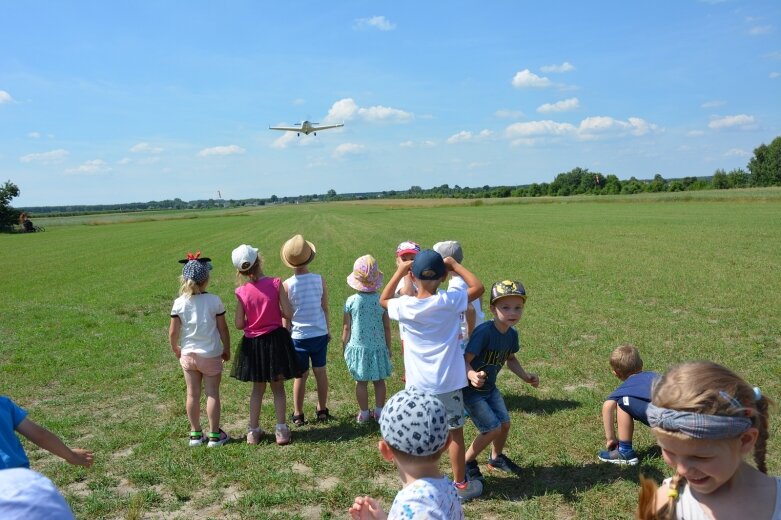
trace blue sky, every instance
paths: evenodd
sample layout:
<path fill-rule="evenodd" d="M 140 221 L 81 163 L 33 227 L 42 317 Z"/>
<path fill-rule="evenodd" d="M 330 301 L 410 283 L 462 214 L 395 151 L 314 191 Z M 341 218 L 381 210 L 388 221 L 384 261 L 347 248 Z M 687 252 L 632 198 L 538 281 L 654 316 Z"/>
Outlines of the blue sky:
<path fill-rule="evenodd" d="M 0 13 L 0 182 L 9 178 L 21 188 L 15 206 L 116 203 L 167 199 L 242 198 L 402 189 L 443 185 L 478 186 L 546 182 L 577 166 L 624 178 L 681 177 L 746 166 L 754 148 L 781 135 L 781 2 L 737 0 L 637 2 L 541 2 L 519 1 L 473 2 L 350 1 L 330 2 L 19 1 L 1 0 Z M 304 137 L 267 130 L 269 126 L 304 121 L 344 122 L 346 127 Z"/>

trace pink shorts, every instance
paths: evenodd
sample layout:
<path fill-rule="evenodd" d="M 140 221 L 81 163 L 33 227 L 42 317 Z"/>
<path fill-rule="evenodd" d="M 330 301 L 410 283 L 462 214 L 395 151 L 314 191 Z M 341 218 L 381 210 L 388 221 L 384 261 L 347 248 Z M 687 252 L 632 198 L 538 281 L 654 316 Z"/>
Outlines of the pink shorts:
<path fill-rule="evenodd" d="M 180 366 L 186 371 L 197 371 L 206 376 L 215 376 L 221 374 L 223 370 L 223 361 L 221 356 L 209 357 L 204 357 L 200 355 L 190 353 L 192 354 L 182 354 L 180 358 Z"/>

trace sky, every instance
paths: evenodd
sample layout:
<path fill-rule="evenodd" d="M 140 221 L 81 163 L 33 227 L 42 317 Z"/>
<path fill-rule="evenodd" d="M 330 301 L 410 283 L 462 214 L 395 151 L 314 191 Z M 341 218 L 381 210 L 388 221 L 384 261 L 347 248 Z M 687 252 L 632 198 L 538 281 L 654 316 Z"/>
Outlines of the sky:
<path fill-rule="evenodd" d="M 234 199 L 408 189 L 412 187 L 514 185 L 553 181 L 557 174 L 579 167 L 626 179 L 710 175 L 717 169 L 745 168 L 756 147 L 781 135 L 781 3 L 776 0 L 664 0 L 659 2 L 415 1 L 264 2 L 250 1 L 80 1 L 0 0 L 0 183 L 9 179 L 21 189 L 14 207 L 80 204 L 109 204 L 170 199 Z M 269 126 L 302 122 L 345 123 L 344 127 L 306 136 L 269 130 Z"/>

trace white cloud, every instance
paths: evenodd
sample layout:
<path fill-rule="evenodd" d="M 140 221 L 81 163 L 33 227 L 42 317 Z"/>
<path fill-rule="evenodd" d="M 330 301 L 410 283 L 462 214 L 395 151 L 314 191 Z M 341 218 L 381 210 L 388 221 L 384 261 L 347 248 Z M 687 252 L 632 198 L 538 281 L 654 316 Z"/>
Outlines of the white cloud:
<path fill-rule="evenodd" d="M 726 104 L 726 102 L 721 100 L 712 100 L 702 103 L 701 107 L 706 109 L 710 108 L 714 108 L 722 106 Z"/>
<path fill-rule="evenodd" d="M 773 27 L 769 25 L 763 26 L 756 26 L 749 29 L 748 33 L 753 36 L 762 35 L 772 32 Z"/>
<path fill-rule="evenodd" d="M 753 155 L 749 152 L 738 148 L 732 148 L 724 153 L 725 158 L 726 157 L 750 157 Z"/>
<path fill-rule="evenodd" d="M 382 31 L 391 31 L 397 26 L 383 16 L 374 16 L 367 18 L 362 18 L 355 20 L 354 28 L 361 30 L 369 29 L 373 28 Z"/>
<path fill-rule="evenodd" d="M 569 72 L 575 70 L 575 67 L 569 62 L 566 61 L 560 65 L 548 65 L 540 67 L 540 70 L 544 73 L 564 73 Z"/>
<path fill-rule="evenodd" d="M 66 173 L 76 173 L 93 174 L 106 172 L 111 171 L 111 169 L 106 162 L 100 159 L 96 159 L 87 161 L 79 166 L 74 168 L 70 168 L 65 170 Z"/>
<path fill-rule="evenodd" d="M 0 90 L 0 104 L 6 103 L 10 103 L 13 99 L 8 91 Z"/>
<path fill-rule="evenodd" d="M 781 73 L 774 71 L 769 74 L 769 78 L 772 79 L 776 79 L 780 77 L 781 77 Z"/>
<path fill-rule="evenodd" d="M 335 148 L 332 154 L 334 158 L 339 159 L 348 154 L 354 154 L 358 153 L 364 149 L 364 145 L 353 143 L 342 143 Z"/>
<path fill-rule="evenodd" d="M 746 114 L 740 114 L 738 115 L 726 116 L 713 118 L 708 125 L 710 129 L 720 129 L 737 127 L 743 129 L 748 129 L 756 127 L 756 121 L 754 117 Z"/>
<path fill-rule="evenodd" d="M 36 131 L 26 134 L 29 135 L 27 136 L 33 139 L 39 139 L 41 136 L 42 135 L 38 132 L 34 132 Z"/>
<path fill-rule="evenodd" d="M 544 137 L 572 137 L 582 140 L 595 139 L 600 136 L 615 136 L 628 135 L 641 136 L 648 133 L 660 131 L 659 127 L 640 118 L 632 117 L 625 121 L 606 116 L 594 116 L 583 119 L 577 126 L 568 123 L 562 123 L 550 120 L 535 121 L 516 123 L 507 127 L 504 134 L 512 140 L 513 145 L 530 145 L 537 144 Z"/>
<path fill-rule="evenodd" d="M 117 164 L 120 165 L 126 165 L 131 163 L 131 159 L 127 157 L 125 157 L 117 161 Z"/>
<path fill-rule="evenodd" d="M 70 155 L 67 150 L 61 149 L 58 149 L 46 152 L 28 154 L 19 158 L 22 163 L 35 163 L 48 164 L 60 162 Z"/>
<path fill-rule="evenodd" d="M 461 131 L 453 135 L 445 141 L 449 144 L 455 144 L 460 142 L 473 141 L 484 140 L 492 136 L 493 132 L 487 129 L 485 129 L 474 135 L 471 131 Z"/>
<path fill-rule="evenodd" d="M 552 104 L 546 103 L 537 108 L 537 111 L 542 113 L 555 112 L 562 112 L 572 110 L 579 108 L 579 102 L 578 98 L 570 98 Z"/>
<path fill-rule="evenodd" d="M 295 141 L 297 136 L 292 132 L 284 132 L 281 136 L 274 140 L 271 146 L 277 149 L 284 149 L 290 144 Z"/>
<path fill-rule="evenodd" d="M 543 88 L 552 86 L 554 84 L 546 77 L 540 77 L 533 73 L 528 69 L 524 69 L 524 70 L 516 73 L 512 80 L 512 85 L 517 88 L 525 88 L 529 87 L 534 88 Z"/>
<path fill-rule="evenodd" d="M 209 148 L 202 149 L 198 154 L 199 156 L 204 157 L 216 155 L 230 155 L 241 154 L 246 153 L 244 149 L 236 145 L 228 145 L 226 146 L 217 146 Z"/>
<path fill-rule="evenodd" d="M 519 118 L 523 116 L 522 112 L 518 110 L 504 109 L 500 109 L 495 112 L 495 116 L 498 118 Z"/>
<path fill-rule="evenodd" d="M 763 56 L 764 58 L 772 60 L 781 60 L 781 51 L 774 51 L 769 53 L 768 53 Z"/>
<path fill-rule="evenodd" d="M 698 137 L 696 136 L 701 136 L 705 134 L 705 132 L 701 130 L 694 130 L 687 132 L 686 136 Z"/>
<path fill-rule="evenodd" d="M 141 142 L 130 148 L 130 151 L 134 153 L 138 153 L 157 154 L 162 152 L 164 148 L 153 146 L 146 142 Z"/>
<path fill-rule="evenodd" d="M 577 133 L 577 128 L 571 124 L 567 123 L 560 123 L 549 120 L 543 120 L 541 121 L 535 121 L 514 123 L 506 128 L 505 133 L 510 138 L 524 138 L 542 136 L 557 136 Z"/>
<path fill-rule="evenodd" d="M 623 121 L 607 116 L 593 116 L 582 120 L 578 129 L 579 137 L 588 139 L 600 134 L 611 132 L 620 134 L 629 133 L 636 136 L 641 136 L 659 130 L 657 125 L 651 124 L 640 118 L 630 117 L 627 121 Z"/>
<path fill-rule="evenodd" d="M 292 101 L 293 106 L 294 105 L 296 105 L 296 106 L 305 104 L 306 101 L 302 98 L 297 98 Z"/>
<path fill-rule="evenodd" d="M 346 121 L 359 117 L 369 122 L 385 121 L 386 120 L 400 122 L 404 122 L 414 118 L 414 114 L 403 110 L 379 105 L 366 108 L 359 107 L 357 103 L 351 98 L 344 98 L 334 103 L 323 121 L 330 123 Z"/>
<path fill-rule="evenodd" d="M 403 142 L 399 145 L 400 147 L 411 148 L 415 146 L 415 145 L 414 141 L 410 140 L 408 140 Z"/>

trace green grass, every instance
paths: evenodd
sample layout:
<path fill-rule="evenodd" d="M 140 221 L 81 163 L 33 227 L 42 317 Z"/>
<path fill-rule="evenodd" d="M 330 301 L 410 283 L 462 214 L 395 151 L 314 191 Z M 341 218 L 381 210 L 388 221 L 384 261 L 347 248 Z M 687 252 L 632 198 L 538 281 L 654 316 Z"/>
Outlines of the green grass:
<path fill-rule="evenodd" d="M 429 246 L 439 240 L 459 239 L 465 248 L 465 264 L 486 283 L 512 277 L 523 281 L 530 295 L 520 331 L 522 364 L 542 377 L 536 391 L 506 371 L 499 375 L 513 421 L 507 453 L 527 470 L 520 479 L 487 473 L 486 497 L 465 506 L 468 518 L 626 518 L 632 515 L 640 472 L 659 479 L 669 474 L 647 429 L 638 427 L 635 444 L 643 459 L 637 468 L 625 469 L 599 464 L 594 454 L 604 445 L 599 416 L 602 399 L 618 384 L 606 365 L 609 351 L 622 341 L 639 346 L 648 369 L 660 370 L 683 360 L 710 359 L 730 366 L 770 396 L 780 400 L 781 328 L 778 310 L 781 279 L 781 190 L 736 190 L 695 194 L 530 200 L 416 201 L 322 204 L 224 210 L 40 219 L 46 233 L 0 236 L 3 296 L 0 306 L 0 393 L 12 396 L 37 421 L 60 435 L 69 445 L 94 449 L 97 463 L 90 470 L 74 467 L 27 443 L 33 468 L 47 474 L 63 490 L 79 518 L 343 518 L 355 494 L 374 494 L 388 506 L 400 485 L 394 470 L 376 452 L 377 426 L 354 426 L 354 388 L 335 340 L 328 355 L 333 423 L 295 429 L 291 446 L 230 444 L 220 449 L 187 449 L 183 377 L 167 343 L 167 324 L 183 253 L 199 249 L 214 261 L 210 291 L 220 295 L 232 317 L 235 281 L 229 252 L 241 242 L 261 247 L 269 275 L 288 276 L 277 251 L 293 233 L 303 233 L 319 250 L 311 269 L 324 275 L 329 285 L 332 332 L 340 336 L 342 304 L 351 291 L 344 281 L 356 257 L 373 253 L 388 278 L 392 272 L 394 247 L 408 238 Z M 249 386 L 225 376 L 222 386 L 223 423 L 231 435 L 241 437 L 247 425 Z M 778 415 L 773 417 L 768 465 L 771 473 L 781 473 Z M 389 393 L 401 389 L 397 339 Z M 270 393 L 263 404 L 262 426 L 273 427 Z M 311 377 L 305 413 L 314 416 L 314 389 Z M 466 428 L 467 441 L 476 434 L 471 422 Z M 232 330 L 232 343 L 239 341 L 241 331 Z"/>

